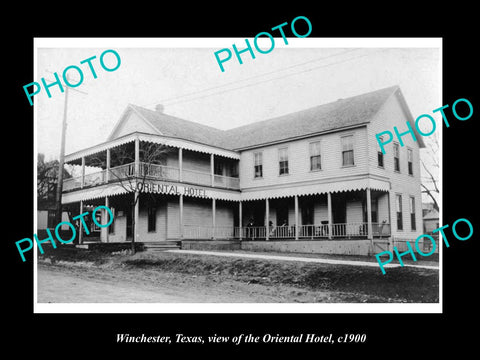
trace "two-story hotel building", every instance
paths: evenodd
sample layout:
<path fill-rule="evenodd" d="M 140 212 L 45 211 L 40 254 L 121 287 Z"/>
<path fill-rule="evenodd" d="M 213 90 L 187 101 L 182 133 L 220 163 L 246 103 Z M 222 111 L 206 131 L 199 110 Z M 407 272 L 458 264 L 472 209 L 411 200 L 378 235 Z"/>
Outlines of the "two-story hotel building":
<path fill-rule="evenodd" d="M 114 127 L 106 142 L 67 155 L 64 163 L 80 167 L 81 175 L 64 181 L 62 203 L 74 213 L 80 213 L 87 206 L 108 205 L 116 215 L 113 224 L 99 233 L 101 242 L 125 242 L 134 237 L 137 242 L 181 241 L 185 248 L 218 243 L 230 243 L 248 249 L 253 249 L 360 254 L 373 253 L 375 241 L 384 241 L 393 236 L 414 239 L 422 233 L 422 220 L 419 148 L 425 147 L 421 136 L 403 138 L 404 146 L 394 142 L 383 155 L 374 135 L 395 126 L 402 130 L 408 120 L 415 129 L 414 121 L 399 87 L 394 86 L 229 130 L 221 130 L 165 114 L 159 105 L 155 111 L 129 104 Z"/>

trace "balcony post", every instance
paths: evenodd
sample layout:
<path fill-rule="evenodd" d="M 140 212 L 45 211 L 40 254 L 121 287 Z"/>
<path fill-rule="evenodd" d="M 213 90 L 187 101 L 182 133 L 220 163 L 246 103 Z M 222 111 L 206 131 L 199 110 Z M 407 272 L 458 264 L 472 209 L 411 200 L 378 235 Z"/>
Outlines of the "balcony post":
<path fill-rule="evenodd" d="M 140 145 L 138 135 L 135 139 L 135 177 L 139 177 L 140 175 L 140 171 L 139 155 Z"/>
<path fill-rule="evenodd" d="M 211 181 L 211 185 L 212 187 L 216 186 L 214 184 L 214 154 L 210 154 L 210 167 Z"/>
<path fill-rule="evenodd" d="M 243 213 L 242 205 L 242 201 L 239 201 L 239 211 L 238 209 L 239 215 L 239 240 L 242 240 L 242 221 L 243 216 L 242 211 Z"/>
<path fill-rule="evenodd" d="M 298 199 L 298 195 L 295 195 L 294 198 L 295 216 L 295 240 L 298 240 L 299 238 L 299 208 Z"/>
<path fill-rule="evenodd" d="M 111 166 L 110 162 L 111 158 L 110 149 L 107 149 L 106 152 L 106 167 L 105 182 L 108 183 L 110 178 L 110 166 Z"/>
<path fill-rule="evenodd" d="M 268 242 L 269 239 L 269 216 L 269 200 L 267 197 L 265 200 L 265 225 L 266 233 L 265 237 Z"/>
<path fill-rule="evenodd" d="M 371 192 L 370 188 L 367 188 L 366 190 L 367 212 L 367 229 L 368 239 L 372 240 L 371 242 L 373 247 L 373 230 L 372 225 L 371 206 Z"/>
<path fill-rule="evenodd" d="M 83 188 L 85 183 L 85 158 L 86 157 L 82 156 L 81 161 L 81 188 Z"/>
<path fill-rule="evenodd" d="M 216 218 L 216 199 L 214 198 L 212 198 L 212 239 L 213 239 L 217 238 L 215 236 Z"/>
<path fill-rule="evenodd" d="M 178 150 L 178 155 L 179 173 L 179 182 L 182 182 L 183 180 L 183 150 L 184 149 L 180 148 Z"/>
<path fill-rule="evenodd" d="M 328 239 L 332 239 L 332 203 L 331 194 L 329 191 L 327 194 L 327 204 L 328 222 Z"/>

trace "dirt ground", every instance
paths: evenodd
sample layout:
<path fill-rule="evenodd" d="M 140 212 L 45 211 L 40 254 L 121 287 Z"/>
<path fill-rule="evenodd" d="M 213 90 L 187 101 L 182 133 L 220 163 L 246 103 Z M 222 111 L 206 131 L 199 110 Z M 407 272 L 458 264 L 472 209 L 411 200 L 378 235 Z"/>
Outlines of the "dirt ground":
<path fill-rule="evenodd" d="M 259 260 L 161 252 L 140 252 L 134 255 L 123 252 L 114 254 L 93 252 L 84 250 L 59 248 L 48 251 L 38 259 L 38 288 L 37 302 L 42 303 L 54 302 L 59 303 L 125 303 L 134 302 L 155 303 L 159 302 L 186 303 L 198 302 L 207 303 L 287 303 L 299 302 L 303 303 L 421 302 L 438 302 L 438 271 L 409 268 L 391 268 L 384 276 L 377 268 L 324 264 L 301 263 L 295 261 Z"/>

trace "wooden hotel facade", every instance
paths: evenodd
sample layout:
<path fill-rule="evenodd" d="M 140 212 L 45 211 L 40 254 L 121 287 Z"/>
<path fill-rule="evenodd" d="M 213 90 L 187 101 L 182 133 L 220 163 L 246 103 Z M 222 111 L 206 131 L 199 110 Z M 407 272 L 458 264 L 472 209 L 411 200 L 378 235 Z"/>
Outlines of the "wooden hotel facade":
<path fill-rule="evenodd" d="M 110 228 L 98 229 L 100 242 L 125 242 L 134 237 L 137 242 L 181 241 L 183 248 L 210 248 L 216 244 L 227 244 L 248 249 L 356 254 L 366 254 L 375 252 L 375 244 L 386 243 L 393 235 L 413 239 L 422 234 L 422 221 L 419 148 L 424 146 L 420 135 L 415 143 L 410 136 L 403 136 L 404 146 L 394 143 L 387 145 L 386 155 L 382 155 L 374 135 L 395 126 L 406 131 L 405 121 L 414 121 L 399 87 L 395 86 L 225 131 L 202 125 L 165 114 L 160 105 L 155 111 L 129 104 L 105 142 L 65 156 L 65 164 L 77 166 L 82 174 L 64 181 L 62 203 L 74 213 L 79 213 L 89 206 L 108 205 L 116 216 Z"/>

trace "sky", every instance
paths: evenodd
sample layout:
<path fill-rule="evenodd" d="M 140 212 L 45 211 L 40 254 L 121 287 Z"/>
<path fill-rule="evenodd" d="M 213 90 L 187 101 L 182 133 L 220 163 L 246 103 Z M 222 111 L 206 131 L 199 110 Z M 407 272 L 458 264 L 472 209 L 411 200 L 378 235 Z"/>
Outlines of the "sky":
<path fill-rule="evenodd" d="M 221 72 L 214 55 L 215 51 L 235 45 L 240 49 L 247 47 L 243 38 L 189 39 L 142 39 L 96 38 L 54 39 L 42 38 L 35 41 L 37 48 L 35 78 L 31 81 L 54 80 L 53 71 L 61 75 L 66 66 L 75 65 L 83 70 L 84 80 L 76 89 L 83 92 L 69 91 L 68 100 L 66 147 L 67 154 L 105 141 L 129 103 L 152 109 L 158 104 L 164 104 L 164 113 L 222 129 L 227 129 L 263 120 L 356 95 L 395 85 L 400 87 L 414 118 L 426 113 L 440 119 L 432 110 L 441 106 L 441 52 L 440 40 L 424 39 L 347 39 L 289 38 L 286 46 L 281 38 L 275 38 L 275 47 L 269 54 L 261 54 L 254 49 L 255 59 L 247 52 L 242 54 L 243 65 L 234 56 L 223 64 L 225 71 Z M 50 88 L 52 97 L 48 98 L 44 90 L 34 97 L 36 115 L 37 151 L 45 154 L 46 161 L 58 158 L 65 96 L 56 85 Z M 107 49 L 115 49 L 121 58 L 121 63 L 117 70 L 110 72 L 103 70 L 99 62 L 100 55 Z M 87 65 L 79 62 L 96 55 L 92 63 L 98 76 L 94 79 Z M 116 64 L 112 54 L 106 54 L 104 60 L 110 68 Z M 271 44 L 260 42 L 260 47 L 266 49 Z M 73 70 L 68 73 L 78 80 L 78 74 Z M 424 138 L 428 149 L 430 139 Z"/>

